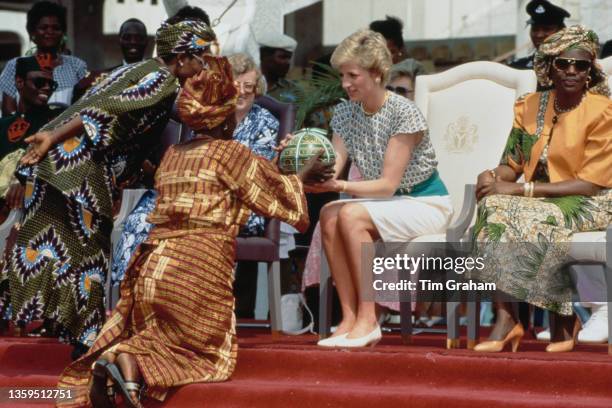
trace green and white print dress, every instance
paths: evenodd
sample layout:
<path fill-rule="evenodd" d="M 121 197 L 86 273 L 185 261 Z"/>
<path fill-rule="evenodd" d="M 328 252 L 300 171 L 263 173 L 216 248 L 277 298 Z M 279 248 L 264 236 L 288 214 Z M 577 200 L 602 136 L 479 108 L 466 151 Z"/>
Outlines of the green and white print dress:
<path fill-rule="evenodd" d="M 44 159 L 36 166 L 18 168 L 18 175 L 25 184 L 24 214 L 14 247 L 7 248 L 2 265 L 0 284 L 0 317 L 22 325 L 44 318 L 53 320 L 61 325 L 64 340 L 91 345 L 104 321 L 104 284 L 107 277 L 110 248 L 110 237 L 113 225 L 112 202 L 118 173 L 132 174 L 139 169 L 143 157 L 159 144 L 159 136 L 166 125 L 179 87 L 178 81 L 168 70 L 155 60 L 148 61 L 119 68 L 85 94 L 80 100 L 41 130 L 52 130 L 79 115 L 86 131 L 52 148 Z"/>

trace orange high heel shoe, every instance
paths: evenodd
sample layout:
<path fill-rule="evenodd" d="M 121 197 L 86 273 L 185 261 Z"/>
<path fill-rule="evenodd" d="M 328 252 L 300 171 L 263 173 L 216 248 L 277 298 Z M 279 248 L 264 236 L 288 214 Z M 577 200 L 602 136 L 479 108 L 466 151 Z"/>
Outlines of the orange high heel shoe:
<path fill-rule="evenodd" d="M 521 340 L 524 335 L 524 330 L 522 324 L 519 322 L 513 327 L 503 340 L 493 340 L 482 342 L 478 344 L 474 347 L 474 351 L 481 352 L 501 352 L 505 347 L 507 343 L 511 342 L 512 352 L 516 352 L 518 349 Z"/>
<path fill-rule="evenodd" d="M 577 336 L 581 326 L 580 320 L 576 316 L 576 318 L 571 339 L 563 341 L 555 342 L 551 342 L 546 348 L 546 352 L 556 353 L 557 352 L 568 352 L 572 351 L 576 343 Z"/>

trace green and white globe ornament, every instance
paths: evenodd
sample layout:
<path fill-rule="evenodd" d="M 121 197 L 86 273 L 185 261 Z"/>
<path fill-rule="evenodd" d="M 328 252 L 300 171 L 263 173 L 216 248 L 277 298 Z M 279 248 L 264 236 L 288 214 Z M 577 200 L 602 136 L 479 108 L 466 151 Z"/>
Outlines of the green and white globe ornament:
<path fill-rule="evenodd" d="M 327 136 L 327 131 L 319 128 L 303 128 L 293 134 L 294 138 L 290 141 L 286 147 L 281 153 L 279 160 L 279 166 L 284 173 L 297 173 L 301 170 L 305 163 L 320 151 L 324 152 L 319 159 L 328 164 L 335 162 L 335 153 L 332 145 Z"/>

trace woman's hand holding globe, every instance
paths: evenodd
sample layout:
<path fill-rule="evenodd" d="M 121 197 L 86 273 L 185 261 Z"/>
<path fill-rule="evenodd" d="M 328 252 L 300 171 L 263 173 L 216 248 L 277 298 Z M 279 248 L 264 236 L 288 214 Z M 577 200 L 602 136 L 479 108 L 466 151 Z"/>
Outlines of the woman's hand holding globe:
<path fill-rule="evenodd" d="M 280 144 L 275 150 L 279 153 L 275 159 L 279 167 L 283 173 L 292 174 L 297 174 L 305 184 L 319 184 L 324 183 L 331 179 L 334 175 L 335 153 L 331 144 L 327 138 L 326 131 L 321 129 L 313 128 L 306 128 L 298 131 L 294 134 L 289 134 L 282 140 Z"/>
<path fill-rule="evenodd" d="M 314 156 L 309 159 L 301 168 L 297 175 L 305 185 L 305 190 L 307 191 L 309 185 L 319 184 L 335 180 L 331 180 L 334 174 L 334 166 L 335 162 L 325 162 L 321 160 L 321 158 L 324 152 L 321 150 Z"/>

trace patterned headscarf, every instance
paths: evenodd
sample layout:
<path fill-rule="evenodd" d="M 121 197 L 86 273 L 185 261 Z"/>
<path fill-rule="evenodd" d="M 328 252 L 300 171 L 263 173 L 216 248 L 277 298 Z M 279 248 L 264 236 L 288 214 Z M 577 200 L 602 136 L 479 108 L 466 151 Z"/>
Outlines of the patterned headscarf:
<path fill-rule="evenodd" d="M 607 84 L 607 77 L 601 68 L 595 61 L 598 54 L 599 44 L 599 40 L 597 34 L 593 31 L 581 25 L 575 25 L 563 29 L 549 36 L 540 46 L 535 55 L 534 62 L 534 68 L 539 82 L 541 86 L 548 87 L 552 86 L 552 81 L 550 77 L 550 70 L 553 59 L 568 50 L 575 49 L 583 50 L 591 54 L 592 66 L 590 74 L 589 91 L 607 96 L 611 93 Z"/>
<path fill-rule="evenodd" d="M 193 54 L 199 54 L 216 43 L 216 36 L 213 30 L 203 22 L 198 20 L 185 20 L 174 24 L 162 23 L 161 27 L 157 30 L 156 39 L 157 52 L 160 57 L 165 57 L 174 54 L 186 53 Z"/>
<path fill-rule="evenodd" d="M 207 66 L 197 75 L 188 79 L 185 84 L 177 101 L 177 111 L 180 119 L 194 130 L 209 130 L 221 125 L 235 110 L 238 92 L 233 83 L 231 68 L 227 58 L 204 55 L 204 61 Z"/>

